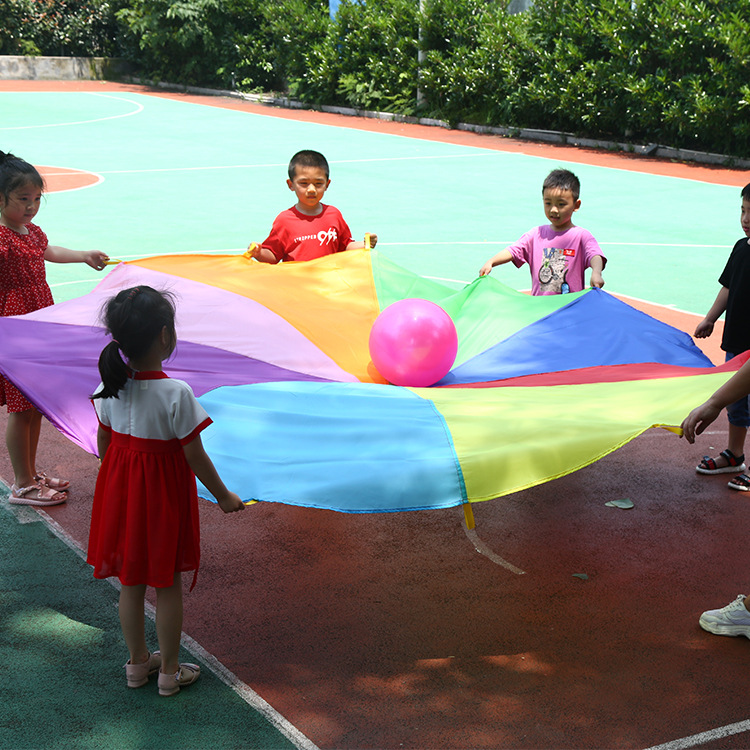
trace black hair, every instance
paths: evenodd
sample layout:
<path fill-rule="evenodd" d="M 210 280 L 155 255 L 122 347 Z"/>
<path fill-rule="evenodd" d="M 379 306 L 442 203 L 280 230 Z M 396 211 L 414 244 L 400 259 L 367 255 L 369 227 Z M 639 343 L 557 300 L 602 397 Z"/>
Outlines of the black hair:
<path fill-rule="evenodd" d="M 745 200 L 750 201 L 750 183 L 749 183 L 742 189 L 741 194 L 741 198 Z"/>
<path fill-rule="evenodd" d="M 330 172 L 328 163 L 325 157 L 322 153 L 312 150 L 301 150 L 294 155 L 290 161 L 288 168 L 288 175 L 290 180 L 294 180 L 297 166 L 306 167 L 314 167 L 323 169 L 328 180 Z"/>
<path fill-rule="evenodd" d="M 119 352 L 130 360 L 137 359 L 147 352 L 165 326 L 175 341 L 175 303 L 170 292 L 158 291 L 145 285 L 122 290 L 105 304 L 102 313 L 103 322 L 114 339 L 100 352 L 99 369 L 103 385 L 100 391 L 92 396 L 93 399 L 116 397 L 127 382 L 129 369 Z"/>
<path fill-rule="evenodd" d="M 578 200 L 580 193 L 580 180 L 575 174 L 568 170 L 564 169 L 557 169 L 550 172 L 543 183 L 542 192 L 548 189 L 569 190 L 572 194 L 574 200 Z"/>
<path fill-rule="evenodd" d="M 43 192 L 45 188 L 44 180 L 36 168 L 24 160 L 9 153 L 0 151 L 0 193 L 7 201 L 11 192 L 29 183 L 38 188 Z"/>

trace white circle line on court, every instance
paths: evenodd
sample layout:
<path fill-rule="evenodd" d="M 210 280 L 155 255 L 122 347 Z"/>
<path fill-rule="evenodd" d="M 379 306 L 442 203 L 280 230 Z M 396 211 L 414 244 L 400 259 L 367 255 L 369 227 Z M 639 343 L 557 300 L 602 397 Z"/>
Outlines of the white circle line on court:
<path fill-rule="evenodd" d="M 4 127 L 0 127 L 0 131 L 25 130 L 83 125 L 105 121 L 119 119 L 136 115 L 144 110 L 144 106 L 129 99 L 101 93 L 96 93 L 80 92 L 89 95 L 126 102 L 135 106 L 132 111 L 116 115 L 86 120 L 74 121 L 67 122 Z M 14 93 L 40 93 L 38 92 L 11 92 Z"/>
<path fill-rule="evenodd" d="M 300 750 L 320 750 L 315 744 L 254 691 L 188 635 L 183 632 L 181 641 L 188 651 L 202 660 L 213 674 L 222 682 L 229 687 L 252 708 L 265 717 L 270 724 Z M 86 554 L 81 544 L 44 510 L 40 508 L 23 507 L 24 511 L 33 510 L 52 533 L 71 549 L 81 559 L 86 561 Z M 155 620 L 155 608 L 150 602 L 145 601 L 145 610 L 150 619 Z M 119 581 L 111 578 L 106 579 L 116 590 L 120 590 Z"/>
<path fill-rule="evenodd" d="M 96 181 L 88 184 L 75 187 L 45 191 L 45 196 L 66 192 L 73 192 L 93 187 L 102 183 L 105 179 L 101 173 L 93 172 L 86 170 L 80 170 L 70 171 L 63 167 L 46 165 L 39 165 L 52 170 L 61 169 L 65 169 L 66 171 L 57 172 L 53 171 L 46 171 L 42 172 L 42 176 L 45 180 L 50 177 L 69 177 L 77 174 L 90 175 L 96 178 Z"/>

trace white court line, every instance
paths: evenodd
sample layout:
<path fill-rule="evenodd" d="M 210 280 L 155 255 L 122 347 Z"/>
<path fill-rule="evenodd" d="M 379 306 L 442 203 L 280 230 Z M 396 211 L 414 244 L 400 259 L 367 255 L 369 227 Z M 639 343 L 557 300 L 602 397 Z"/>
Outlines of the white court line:
<path fill-rule="evenodd" d="M 92 172 L 87 170 L 79 170 L 72 172 L 67 170 L 62 172 L 48 171 L 43 172 L 42 176 L 45 180 L 49 177 L 69 177 L 78 174 L 92 175 L 97 178 L 95 182 L 76 187 L 66 188 L 45 192 L 45 196 L 47 195 L 86 189 L 99 185 L 105 180 L 101 173 Z M 65 169 L 64 167 L 45 165 L 41 165 L 52 170 L 59 169 Z"/>
<path fill-rule="evenodd" d="M 750 731 L 750 721 L 746 720 L 715 729 L 648 748 L 645 750 L 687 750 L 716 740 Z"/>
<path fill-rule="evenodd" d="M 46 171 L 41 174 L 45 180 L 50 177 L 73 177 L 79 175 L 91 175 L 97 178 L 96 181 L 85 185 L 74 187 L 57 189 L 45 192 L 45 195 L 67 192 L 86 189 L 100 184 L 105 180 L 101 173 L 91 172 L 87 170 L 80 170 L 75 172 L 68 171 L 64 172 L 50 172 Z"/>
<path fill-rule="evenodd" d="M 320 750 L 316 745 L 246 684 L 240 680 L 229 670 L 187 634 L 181 633 L 181 640 L 186 649 L 205 663 L 208 669 L 222 682 L 229 687 L 252 708 L 262 715 L 270 724 L 300 750 Z M 42 522 L 82 560 L 86 561 L 86 555 L 82 546 L 56 521 L 43 509 L 26 506 L 7 506 L 13 511 L 17 510 L 28 516 L 28 510 L 33 510 Z M 150 619 L 155 620 L 155 607 L 146 600 L 145 609 Z M 120 590 L 120 582 L 109 577 L 107 580 L 115 589 Z M 20 523 L 29 523 L 29 518 L 19 519 Z"/>
<path fill-rule="evenodd" d="M 520 155 L 529 158 L 548 161 L 554 160 L 584 165 L 599 169 L 641 174 L 647 176 L 691 181 L 717 187 L 736 189 L 737 185 L 717 183 L 690 176 L 663 175 L 642 170 L 592 163 L 588 161 L 562 159 L 548 155 L 501 149 L 494 149 L 479 143 L 454 143 L 450 141 L 443 141 L 406 134 L 384 132 L 379 135 L 402 139 L 417 140 L 431 143 L 436 142 L 470 149 L 477 152 L 476 154 L 437 155 L 431 156 L 401 157 L 390 159 L 374 159 L 344 160 L 331 163 L 359 163 L 385 161 L 403 161 L 411 159 L 438 159 L 461 158 L 474 155 L 483 157 L 493 154 L 499 156 Z M 145 108 L 138 104 L 139 109 L 129 114 L 78 122 L 44 125 L 20 126 L 0 129 L 5 130 L 29 129 L 37 127 L 56 127 L 73 124 L 84 124 L 88 122 L 97 122 L 135 114 Z M 132 100 L 108 94 L 92 92 L 0 92 L 11 95 L 26 94 L 24 95 L 85 93 L 106 98 L 110 98 L 136 104 Z M 233 111 L 254 117 L 265 117 L 274 116 L 238 109 Z M 182 102 L 172 99 L 172 101 L 192 106 L 204 107 L 213 105 L 193 102 Z M 357 130 L 345 124 L 325 126 L 328 127 Z M 560 144 L 547 144 L 554 148 Z M 456 131 L 462 134 L 467 131 Z"/>
<path fill-rule="evenodd" d="M 126 102 L 135 106 L 135 110 L 121 114 L 98 118 L 86 120 L 44 124 L 36 124 L 20 126 L 0 127 L 0 131 L 21 130 L 28 130 L 40 128 L 44 128 L 63 127 L 73 125 L 81 125 L 129 117 L 140 113 L 145 109 L 143 105 L 126 98 L 101 93 L 77 92 L 75 93 L 86 93 L 89 95 Z M 14 93 L 40 93 L 38 92 L 11 92 Z M 69 92 L 56 92 L 59 93 L 71 93 Z"/>
<path fill-rule="evenodd" d="M 384 246 L 404 246 L 463 245 L 469 246 L 484 245 L 507 245 L 515 242 L 516 238 L 508 240 L 494 240 L 490 241 L 486 240 L 468 241 L 430 241 L 408 242 L 395 243 L 391 242 L 379 242 L 378 244 Z M 726 244 L 701 244 L 679 243 L 650 243 L 623 241 L 616 242 L 599 242 L 600 245 L 616 246 L 657 247 L 714 248 L 722 249 L 726 248 Z"/>
<path fill-rule="evenodd" d="M 287 170 L 288 163 L 263 163 L 261 164 L 242 164 L 187 167 L 173 167 L 146 169 L 120 170 L 101 171 L 102 174 L 134 174 L 145 173 L 201 171 L 270 168 Z M 372 162 L 380 163 L 385 162 L 396 162 L 422 160 L 444 160 L 449 159 L 472 158 L 475 154 L 447 154 L 445 155 L 417 156 L 407 156 L 376 158 L 364 160 L 347 160 L 331 161 L 330 164 L 334 165 L 347 163 Z M 440 243 L 444 244 L 458 244 L 456 243 Z M 430 244 L 428 243 L 416 243 L 420 244 Z"/>

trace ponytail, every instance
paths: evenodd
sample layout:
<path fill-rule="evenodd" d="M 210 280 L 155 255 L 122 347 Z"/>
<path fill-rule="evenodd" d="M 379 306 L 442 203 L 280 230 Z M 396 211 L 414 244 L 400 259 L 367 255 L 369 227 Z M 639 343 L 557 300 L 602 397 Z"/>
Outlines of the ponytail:
<path fill-rule="evenodd" d="M 111 341 L 102 351 L 99 358 L 98 367 L 102 381 L 102 388 L 90 398 L 92 399 L 118 397 L 118 393 L 126 385 L 129 369 L 120 355 L 119 344 L 115 341 Z"/>

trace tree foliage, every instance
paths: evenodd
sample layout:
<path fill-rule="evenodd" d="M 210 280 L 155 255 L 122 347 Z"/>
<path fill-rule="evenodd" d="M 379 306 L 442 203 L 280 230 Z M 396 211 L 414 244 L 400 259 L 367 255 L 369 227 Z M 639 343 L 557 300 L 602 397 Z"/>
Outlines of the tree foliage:
<path fill-rule="evenodd" d="M 559 130 L 587 136 L 639 142 L 652 142 L 750 157 L 750 36 L 750 0 L 536 0 L 530 11 L 508 14 L 509 0 L 421 0 L 392 0 L 342 0 L 336 19 L 330 19 L 327 0 L 81 0 L 1 0 L 0 52 L 7 54 L 124 54 L 140 67 L 143 76 L 173 82 L 255 91 L 282 92 L 312 105 L 337 105 L 491 125 Z"/>

